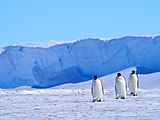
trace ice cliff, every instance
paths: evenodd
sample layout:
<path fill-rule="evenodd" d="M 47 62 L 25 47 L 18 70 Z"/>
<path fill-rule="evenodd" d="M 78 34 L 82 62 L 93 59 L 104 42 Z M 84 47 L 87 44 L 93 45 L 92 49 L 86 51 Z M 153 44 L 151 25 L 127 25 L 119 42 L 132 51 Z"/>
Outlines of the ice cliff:
<path fill-rule="evenodd" d="M 0 88 L 11 88 L 21 86 L 44 87 L 49 87 L 58 85 L 66 83 L 74 83 L 84 81 L 91 79 L 95 75 L 101 76 L 109 74 L 130 67 L 136 67 L 139 74 L 144 74 L 151 72 L 160 71 L 160 36 L 150 37 L 136 37 L 130 36 L 126 37 L 108 40 L 91 39 L 87 39 L 78 41 L 71 43 L 67 43 L 55 45 L 47 48 L 37 47 L 15 46 L 11 46 L 5 47 L 3 51 L 0 55 Z"/>

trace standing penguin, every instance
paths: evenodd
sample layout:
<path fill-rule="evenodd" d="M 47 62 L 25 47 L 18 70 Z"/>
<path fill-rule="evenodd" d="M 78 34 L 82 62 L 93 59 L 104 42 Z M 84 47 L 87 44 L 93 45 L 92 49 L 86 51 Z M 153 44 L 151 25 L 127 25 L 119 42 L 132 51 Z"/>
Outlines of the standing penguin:
<path fill-rule="evenodd" d="M 103 86 L 101 80 L 97 78 L 99 77 L 95 76 L 94 77 L 94 78 L 92 82 L 92 85 L 91 90 L 93 98 L 93 102 L 98 101 L 96 102 L 101 102 L 102 100 L 102 98 L 104 94 Z"/>
<path fill-rule="evenodd" d="M 132 70 L 132 72 L 129 76 L 128 86 L 131 93 L 131 95 L 136 96 L 137 96 L 137 88 L 139 88 L 139 80 L 137 75 L 135 71 L 136 70 Z"/>
<path fill-rule="evenodd" d="M 115 85 L 116 99 L 121 98 L 121 99 L 125 99 L 126 97 L 126 87 L 125 78 L 120 74 L 122 73 L 117 73 L 117 75 Z"/>

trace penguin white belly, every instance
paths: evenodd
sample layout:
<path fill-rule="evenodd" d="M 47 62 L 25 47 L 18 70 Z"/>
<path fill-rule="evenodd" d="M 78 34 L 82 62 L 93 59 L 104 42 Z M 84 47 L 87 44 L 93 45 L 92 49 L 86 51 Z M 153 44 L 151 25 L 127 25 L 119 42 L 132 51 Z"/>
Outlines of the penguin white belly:
<path fill-rule="evenodd" d="M 103 93 L 102 88 L 101 81 L 97 80 L 93 82 L 93 97 L 96 99 L 101 99 L 103 97 Z"/>
<path fill-rule="evenodd" d="M 129 81 L 128 87 L 129 87 L 130 92 L 136 94 L 137 88 L 137 84 L 138 80 L 136 76 L 130 76 Z"/>
<path fill-rule="evenodd" d="M 126 97 L 126 90 L 125 81 L 124 80 L 120 80 L 116 82 L 116 90 L 117 94 L 121 97 Z"/>

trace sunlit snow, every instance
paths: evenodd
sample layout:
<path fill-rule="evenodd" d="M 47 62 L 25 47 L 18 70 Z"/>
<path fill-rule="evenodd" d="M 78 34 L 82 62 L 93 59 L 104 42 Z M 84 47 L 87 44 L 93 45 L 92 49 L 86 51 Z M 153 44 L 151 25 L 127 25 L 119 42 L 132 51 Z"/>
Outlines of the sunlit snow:
<path fill-rule="evenodd" d="M 1 105 L 0 112 L 0 119 L 5 120 L 15 120 L 19 119 L 28 120 L 36 120 L 34 119 L 43 120 L 113 120 L 117 119 L 122 120 L 155 120 L 159 119 L 160 115 L 160 85 L 159 87 L 160 80 L 158 80 L 160 77 L 160 73 L 157 73 L 145 75 L 140 75 L 140 84 L 141 88 L 138 91 L 138 96 L 131 96 L 128 91 L 126 99 L 115 99 L 114 82 L 116 73 L 111 74 L 100 78 L 104 85 L 105 90 L 105 94 L 102 102 L 92 102 L 91 90 L 90 89 L 91 85 L 91 81 L 84 82 L 75 84 L 67 84 L 51 88 L 43 89 L 37 89 L 26 87 L 21 87 L 13 89 L 0 89 L 0 107 Z M 126 77 L 126 81 L 129 74 L 131 70 L 136 68 L 130 68 L 119 72 Z M 155 84 L 154 81 L 158 81 Z M 147 83 L 144 81 L 148 81 Z"/>

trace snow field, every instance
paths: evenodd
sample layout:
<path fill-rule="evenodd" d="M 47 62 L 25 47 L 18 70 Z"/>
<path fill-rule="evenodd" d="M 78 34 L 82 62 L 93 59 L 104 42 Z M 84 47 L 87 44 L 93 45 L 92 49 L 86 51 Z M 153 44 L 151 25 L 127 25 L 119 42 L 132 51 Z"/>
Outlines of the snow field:
<path fill-rule="evenodd" d="M 91 102 L 92 98 L 90 89 L 57 89 L 51 88 L 49 89 L 14 89 L 6 90 L 0 89 L 0 119 L 5 120 L 44 120 L 99 120 L 103 120 L 107 119 L 112 120 L 122 120 L 120 119 L 127 120 L 155 120 L 159 119 L 160 115 L 160 89 L 144 90 L 138 90 L 138 96 L 130 96 L 128 93 L 126 99 L 115 99 L 115 94 L 114 89 L 106 89 L 104 98 L 103 102 Z"/>

